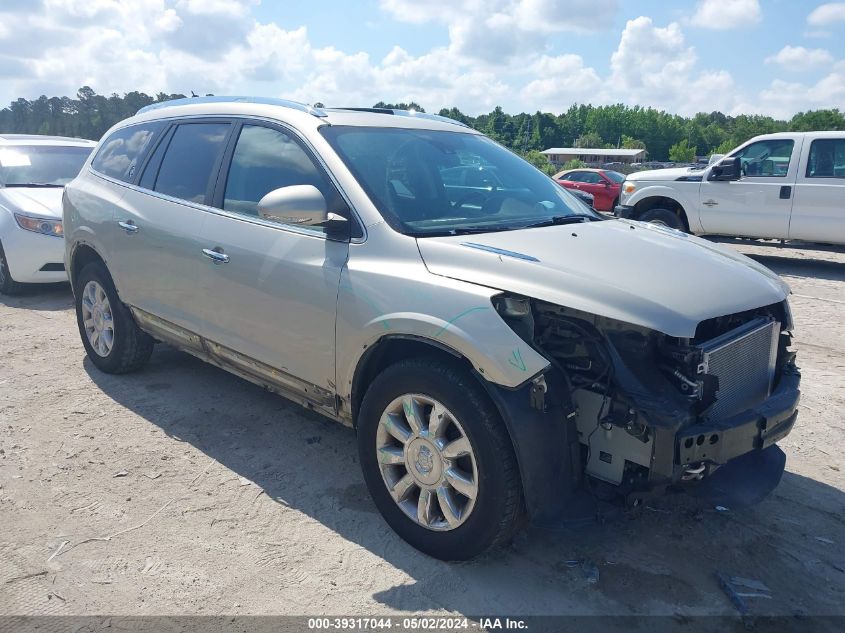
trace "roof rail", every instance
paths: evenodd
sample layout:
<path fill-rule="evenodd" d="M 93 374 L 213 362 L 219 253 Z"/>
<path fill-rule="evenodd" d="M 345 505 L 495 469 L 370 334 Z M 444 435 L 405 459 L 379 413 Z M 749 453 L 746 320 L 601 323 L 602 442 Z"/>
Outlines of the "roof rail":
<path fill-rule="evenodd" d="M 414 110 L 406 110 L 383 108 L 344 107 L 335 107 L 328 110 L 366 112 L 384 114 L 431 120 L 457 125 L 468 128 L 471 127 L 460 121 L 451 118 L 438 115 L 421 112 Z"/>
<path fill-rule="evenodd" d="M 298 102 L 283 99 L 241 96 L 208 96 L 204 97 L 189 97 L 153 103 L 138 110 L 136 114 L 139 114 L 163 108 L 198 104 L 221 103 L 240 103 L 270 105 L 289 108 L 308 113 L 314 116 L 323 117 L 328 116 L 322 109 Z"/>

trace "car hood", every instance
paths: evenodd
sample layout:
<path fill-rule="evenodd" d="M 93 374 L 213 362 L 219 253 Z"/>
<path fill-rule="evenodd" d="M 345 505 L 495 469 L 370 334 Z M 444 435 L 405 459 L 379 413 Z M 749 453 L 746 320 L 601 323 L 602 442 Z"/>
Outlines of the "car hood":
<path fill-rule="evenodd" d="M 699 176 L 703 174 L 703 170 L 699 169 L 685 168 L 668 168 L 664 169 L 648 170 L 630 173 L 625 177 L 629 181 L 674 181 L 680 178 L 687 178 L 691 176 Z"/>
<path fill-rule="evenodd" d="M 656 330 L 675 337 L 694 337 L 697 325 L 703 320 L 780 302 L 789 294 L 789 288 L 777 275 L 756 262 L 728 249 L 674 230 L 645 223 L 617 220 L 595 222 L 464 236 L 418 238 L 419 249 L 427 269 L 435 274 L 502 290 Z"/>
<path fill-rule="evenodd" d="M 0 205 L 7 207 L 10 211 L 50 218 L 62 218 L 62 201 L 63 187 L 38 188 L 10 187 L 0 189 Z"/>

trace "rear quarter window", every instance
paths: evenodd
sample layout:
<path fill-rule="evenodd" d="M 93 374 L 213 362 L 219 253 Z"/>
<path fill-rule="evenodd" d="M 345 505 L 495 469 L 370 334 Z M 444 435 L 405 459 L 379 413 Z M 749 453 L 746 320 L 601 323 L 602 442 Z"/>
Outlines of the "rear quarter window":
<path fill-rule="evenodd" d="M 129 126 L 115 131 L 103 141 L 94 158 L 91 165 L 94 170 L 104 175 L 126 182 L 132 182 L 134 177 L 154 139 L 164 127 L 164 122 L 151 122 L 149 123 Z"/>

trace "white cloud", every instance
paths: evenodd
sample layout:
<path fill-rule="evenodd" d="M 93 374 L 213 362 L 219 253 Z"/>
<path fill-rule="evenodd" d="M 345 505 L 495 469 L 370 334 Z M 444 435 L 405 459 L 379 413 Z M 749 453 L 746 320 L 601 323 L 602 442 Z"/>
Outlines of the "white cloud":
<path fill-rule="evenodd" d="M 538 77 L 527 84 L 521 91 L 522 103 L 532 104 L 531 108 L 552 112 L 562 112 L 571 104 L 576 102 L 597 104 L 607 102 L 607 97 L 602 87 L 602 80 L 593 68 L 585 67 L 583 58 L 573 53 L 554 57 L 544 56 L 537 60 L 529 69 L 531 75 Z"/>
<path fill-rule="evenodd" d="M 686 45 L 680 24 L 672 23 L 664 27 L 655 26 L 651 18 L 643 16 L 627 22 L 618 47 L 611 57 L 611 84 L 620 101 L 653 106 L 684 114 L 715 110 L 730 111 L 734 108 L 736 87 L 730 74 L 726 71 L 705 72 L 697 75 L 697 57 L 694 47 Z"/>
<path fill-rule="evenodd" d="M 750 26 L 758 23 L 761 19 L 761 11 L 759 0 L 699 0 L 696 11 L 691 20 L 692 24 L 704 28 L 724 30 Z"/>
<path fill-rule="evenodd" d="M 792 82 L 776 79 L 764 90 L 759 95 L 758 104 L 765 104 L 767 112 L 777 117 L 788 118 L 799 111 L 811 109 L 834 107 L 845 102 L 845 60 L 835 63 L 829 74 L 813 84 L 807 84 L 799 82 Z"/>
<path fill-rule="evenodd" d="M 550 35 L 565 32 L 587 33 L 601 31 L 611 25 L 618 11 L 618 0 L 431 0 L 423 3 L 416 0 L 380 0 L 380 7 L 396 20 L 417 24 L 433 22 L 447 24 L 450 40 L 450 48 L 456 55 L 493 64 L 507 63 L 545 53 Z"/>
<path fill-rule="evenodd" d="M 810 69 L 814 67 L 830 64 L 833 62 L 833 56 L 826 49 L 808 49 L 804 47 L 787 45 L 776 54 L 765 59 L 766 64 L 776 64 L 788 70 L 797 71 L 801 71 Z"/>
<path fill-rule="evenodd" d="M 807 18 L 807 23 L 812 26 L 819 27 L 827 27 L 830 23 L 837 22 L 845 22 L 845 2 L 834 2 L 820 5 L 809 14 Z"/>

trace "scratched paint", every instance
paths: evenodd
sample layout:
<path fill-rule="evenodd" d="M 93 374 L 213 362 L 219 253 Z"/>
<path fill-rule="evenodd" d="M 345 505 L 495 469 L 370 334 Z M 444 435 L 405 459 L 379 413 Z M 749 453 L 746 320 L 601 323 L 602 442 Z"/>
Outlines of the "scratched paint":
<path fill-rule="evenodd" d="M 519 349 L 513 350 L 510 358 L 508 358 L 508 363 L 518 369 L 522 371 L 527 371 L 526 366 L 522 357 L 521 353 Z"/>
<path fill-rule="evenodd" d="M 344 290 L 349 292 L 356 298 L 360 299 L 372 308 L 376 315 L 380 314 L 382 312 L 376 302 L 360 291 L 353 289 L 351 285 L 341 284 L 340 286 L 340 290 Z M 380 322 L 385 330 L 390 330 L 390 323 L 385 319 L 381 319 Z"/>
<path fill-rule="evenodd" d="M 487 306 L 478 306 L 466 310 L 460 313 L 448 321 L 434 334 L 435 339 L 436 338 L 443 334 L 448 328 L 458 320 L 469 314 L 477 311 L 481 311 L 491 309 Z"/>

